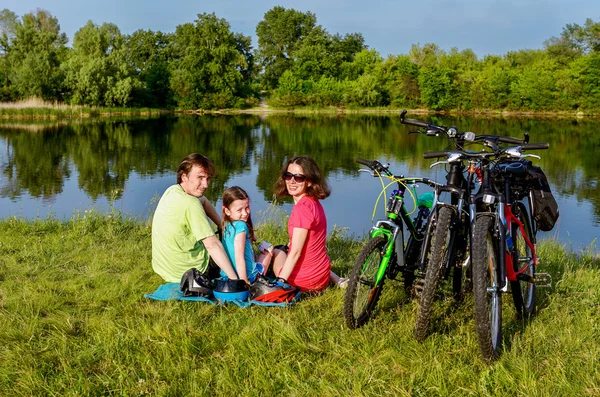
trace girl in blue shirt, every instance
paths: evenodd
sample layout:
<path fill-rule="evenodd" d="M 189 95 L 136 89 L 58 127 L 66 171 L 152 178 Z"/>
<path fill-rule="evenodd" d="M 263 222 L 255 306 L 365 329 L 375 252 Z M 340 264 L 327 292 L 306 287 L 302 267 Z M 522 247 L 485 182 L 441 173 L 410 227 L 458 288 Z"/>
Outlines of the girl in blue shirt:
<path fill-rule="evenodd" d="M 225 190 L 222 199 L 223 206 L 222 217 L 223 242 L 224 248 L 239 278 L 249 283 L 253 283 L 259 273 L 264 275 L 273 259 L 277 262 L 285 262 L 285 252 L 277 250 L 268 249 L 261 243 L 261 253 L 255 256 L 252 244 L 256 239 L 251 218 L 248 194 L 241 187 L 235 186 Z M 225 273 L 221 271 L 221 277 L 226 278 Z"/>

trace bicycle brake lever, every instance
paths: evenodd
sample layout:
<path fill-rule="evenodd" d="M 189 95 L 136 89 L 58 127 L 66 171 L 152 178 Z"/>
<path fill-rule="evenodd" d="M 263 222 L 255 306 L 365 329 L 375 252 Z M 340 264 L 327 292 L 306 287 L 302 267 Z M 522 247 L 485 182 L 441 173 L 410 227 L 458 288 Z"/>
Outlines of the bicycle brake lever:
<path fill-rule="evenodd" d="M 538 159 L 541 159 L 541 157 L 537 155 L 531 154 L 524 154 L 523 153 L 522 158 L 531 157 Z"/>
<path fill-rule="evenodd" d="M 430 168 L 434 168 L 433 167 L 438 165 L 441 164 L 447 164 L 450 162 L 446 161 L 436 161 L 438 162 L 434 162 L 431 166 L 430 164 Z"/>
<path fill-rule="evenodd" d="M 359 172 L 363 172 L 367 173 L 371 176 L 373 177 L 377 177 L 377 175 L 369 169 L 359 169 Z"/>

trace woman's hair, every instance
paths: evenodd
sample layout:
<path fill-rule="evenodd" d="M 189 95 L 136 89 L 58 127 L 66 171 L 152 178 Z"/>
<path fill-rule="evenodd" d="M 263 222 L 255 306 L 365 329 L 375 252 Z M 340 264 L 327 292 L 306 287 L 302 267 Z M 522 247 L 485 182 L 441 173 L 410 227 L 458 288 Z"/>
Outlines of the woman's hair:
<path fill-rule="evenodd" d="M 177 174 L 177 182 L 178 184 L 182 183 L 182 174 L 189 174 L 193 167 L 194 166 L 198 166 L 202 168 L 209 176 L 213 176 L 215 172 L 214 166 L 211 160 L 207 158 L 207 157 L 197 153 L 192 153 L 183 159 L 178 169 Z"/>
<path fill-rule="evenodd" d="M 234 186 L 225 190 L 222 197 L 223 208 L 222 213 L 222 229 L 224 233 L 227 223 L 231 223 L 232 221 L 226 213 L 225 208 L 229 209 L 229 208 L 234 201 L 239 200 L 249 199 L 249 197 L 245 190 L 238 186 Z M 250 213 L 246 222 L 250 232 L 249 238 L 254 241 L 254 230 L 252 221 Z"/>
<path fill-rule="evenodd" d="M 316 162 L 309 156 L 304 155 L 302 156 L 296 156 L 288 160 L 283 167 L 280 173 L 280 175 L 274 187 L 276 197 L 284 197 L 289 196 L 284 178 L 283 176 L 290 164 L 298 164 L 302 169 L 303 173 L 306 177 L 306 182 L 310 182 L 312 185 L 306 187 L 306 195 L 318 199 L 325 199 L 331 194 L 331 190 L 327 181 Z"/>

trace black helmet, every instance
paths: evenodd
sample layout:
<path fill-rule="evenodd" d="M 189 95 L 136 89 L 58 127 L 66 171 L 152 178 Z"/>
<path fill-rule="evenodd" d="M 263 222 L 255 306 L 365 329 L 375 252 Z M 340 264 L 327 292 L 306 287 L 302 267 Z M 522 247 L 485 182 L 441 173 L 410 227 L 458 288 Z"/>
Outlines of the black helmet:
<path fill-rule="evenodd" d="M 214 287 L 212 282 L 195 268 L 191 268 L 183 274 L 180 284 L 180 288 L 185 297 L 199 296 L 211 299 L 213 298 L 213 289 Z"/>

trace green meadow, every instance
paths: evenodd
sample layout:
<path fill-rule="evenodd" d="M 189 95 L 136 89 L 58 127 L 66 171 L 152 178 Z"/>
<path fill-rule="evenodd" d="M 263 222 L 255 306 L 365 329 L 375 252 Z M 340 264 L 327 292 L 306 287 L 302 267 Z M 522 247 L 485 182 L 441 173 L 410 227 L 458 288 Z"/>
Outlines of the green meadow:
<path fill-rule="evenodd" d="M 488 366 L 479 357 L 471 299 L 457 306 L 450 297 L 442 297 L 443 314 L 435 321 L 432 335 L 421 344 L 412 337 L 417 305 L 406 297 L 399 281 L 388 282 L 374 317 L 364 328 L 349 330 L 342 319 L 343 290 L 333 288 L 285 308 L 216 306 L 204 303 L 148 300 L 142 294 L 152 292 L 163 282 L 151 269 L 151 225 L 115 212 L 106 214 L 82 210 L 67 221 L 52 219 L 25 220 L 11 217 L 0 221 L 0 396 L 55 396 L 106 395 L 199 396 L 223 395 L 358 396 L 381 395 L 404 396 L 549 396 L 600 395 L 600 257 L 592 251 L 574 252 L 550 240 L 539 245 L 542 270 L 552 274 L 552 287 L 538 290 L 537 316 L 526 322 L 515 318 L 510 295 L 504 295 L 504 352 L 498 361 Z M 359 239 L 336 229 L 329 238 L 328 247 L 335 271 L 346 276 L 361 246 Z M 285 242 L 285 217 L 272 213 L 257 228 L 258 237 L 273 242 Z"/>

